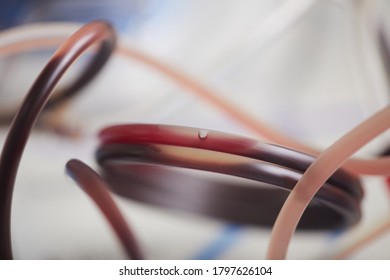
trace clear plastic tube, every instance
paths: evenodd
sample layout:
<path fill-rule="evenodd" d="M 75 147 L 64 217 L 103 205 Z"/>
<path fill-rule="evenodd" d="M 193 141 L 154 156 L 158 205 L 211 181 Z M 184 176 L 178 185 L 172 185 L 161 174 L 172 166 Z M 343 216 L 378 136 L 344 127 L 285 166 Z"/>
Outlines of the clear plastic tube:
<path fill-rule="evenodd" d="M 72 177 L 78 184 L 93 200 L 107 219 L 125 249 L 127 254 L 130 259 L 142 259 L 144 258 L 134 235 L 127 223 L 121 212 L 112 198 L 109 192 L 109 188 L 100 176 L 84 163 L 78 160 L 72 159 L 66 165 L 66 170 L 70 177 Z"/>
<path fill-rule="evenodd" d="M 321 187 L 324 182 L 350 157 L 370 141 L 382 133 L 390 127 L 390 106 L 387 106 L 346 134 L 323 152 L 319 156 L 306 171 L 296 185 L 286 201 L 279 214 L 272 231 L 271 238 L 267 255 L 267 259 L 283 259 L 286 257 L 288 246 L 298 223 L 301 217 L 314 195 Z M 390 164 L 387 168 L 390 169 Z"/>

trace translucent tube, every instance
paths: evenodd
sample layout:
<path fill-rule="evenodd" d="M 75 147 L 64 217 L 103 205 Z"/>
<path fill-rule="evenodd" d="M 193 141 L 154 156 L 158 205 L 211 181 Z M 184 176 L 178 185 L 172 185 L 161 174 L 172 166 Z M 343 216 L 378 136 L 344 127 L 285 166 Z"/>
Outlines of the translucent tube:
<path fill-rule="evenodd" d="M 272 231 L 271 238 L 267 255 L 267 259 L 283 259 L 286 257 L 288 246 L 298 223 L 303 213 L 313 197 L 327 179 L 350 157 L 365 145 L 390 127 L 390 106 L 387 106 L 346 134 L 323 152 L 318 157 L 307 170 L 298 182 L 287 199 L 279 214 Z M 390 171 L 390 164 L 388 168 Z"/>
<path fill-rule="evenodd" d="M 112 198 L 109 192 L 109 188 L 102 178 L 88 166 L 82 162 L 74 159 L 69 161 L 66 165 L 66 170 L 69 176 L 73 178 L 76 182 L 93 200 L 107 219 L 125 249 L 127 254 L 130 259 L 144 259 L 143 254 L 140 249 L 137 241 L 121 212 Z"/>
<path fill-rule="evenodd" d="M 76 80 L 76 81 L 70 89 L 77 88 L 85 82 L 84 77 L 88 80 L 93 78 L 99 71 L 107 61 L 111 54 L 116 42 L 116 36 L 111 26 L 104 22 L 93 22 L 83 27 L 71 37 L 55 52 L 38 77 L 35 81 L 19 109 L 12 122 L 3 147 L 0 159 L 0 222 L 1 226 L 0 231 L 0 259 L 13 259 L 11 239 L 11 210 L 13 191 L 17 173 L 21 158 L 32 128 L 36 121 L 40 113 L 48 102 L 56 85 L 66 71 L 75 61 L 80 56 L 91 47 L 97 44 L 98 48 L 91 62 L 85 70 Z"/>

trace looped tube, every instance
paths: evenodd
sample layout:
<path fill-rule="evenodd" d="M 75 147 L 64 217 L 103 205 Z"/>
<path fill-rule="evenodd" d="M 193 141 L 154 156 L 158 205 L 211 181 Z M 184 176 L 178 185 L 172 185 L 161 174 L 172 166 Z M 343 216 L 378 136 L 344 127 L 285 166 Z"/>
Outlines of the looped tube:
<path fill-rule="evenodd" d="M 70 96 L 74 90 L 79 89 L 85 81 L 89 80 L 95 75 L 108 59 L 114 49 L 116 42 L 116 36 L 114 31 L 110 25 L 102 21 L 95 21 L 84 26 L 67 40 L 54 54 L 42 71 L 31 88 L 17 113 L 12 123 L 3 148 L 0 161 L 0 259 L 12 259 L 11 230 L 10 225 L 12 197 L 18 166 L 31 130 L 39 115 L 51 96 L 55 87 L 65 72 L 75 61 L 79 57 L 88 49 L 95 44 L 99 44 L 98 49 L 90 65 L 87 69 L 87 73 L 82 74 L 80 78 L 65 96 Z"/>
<path fill-rule="evenodd" d="M 49 100 L 45 106 L 44 110 L 52 110 L 59 106 L 76 95 L 87 85 L 91 82 L 102 69 L 105 64 L 110 56 L 111 55 L 107 55 L 106 44 L 101 44 L 96 52 L 91 56 L 93 57 L 81 71 L 81 74 L 77 76 L 75 80 L 69 85 L 65 87 L 60 89 L 56 89 Z M 0 46 L 0 56 L 3 50 L 12 50 L 7 52 L 12 54 L 19 53 L 27 50 L 24 48 L 16 48 L 21 44 L 27 45 L 35 39 L 21 39 L 21 40 L 14 42 L 9 43 L 5 45 Z M 15 114 L 17 108 L 11 108 L 2 108 L 0 116 L 0 123 L 9 123 L 13 118 Z M 18 30 L 18 27 L 14 29 Z"/>
<path fill-rule="evenodd" d="M 112 126 L 102 130 L 99 136 L 101 144 L 96 153 L 97 160 L 101 166 L 103 176 L 114 192 L 126 197 L 162 206 L 201 213 L 235 222 L 268 226 L 272 226 L 287 196 L 308 166 L 313 162 L 314 158 L 304 154 L 278 146 L 268 144 L 230 134 L 194 128 L 164 125 L 142 124 Z M 327 182 L 311 203 L 299 225 L 301 229 L 313 229 L 317 230 L 341 228 L 355 224 L 361 217 L 360 204 L 363 194 L 359 180 L 340 168 Z M 201 170 L 229 176 L 229 180 L 221 180 L 220 176 L 211 178 L 195 177 L 184 169 Z M 237 180 L 231 176 L 242 178 Z"/>

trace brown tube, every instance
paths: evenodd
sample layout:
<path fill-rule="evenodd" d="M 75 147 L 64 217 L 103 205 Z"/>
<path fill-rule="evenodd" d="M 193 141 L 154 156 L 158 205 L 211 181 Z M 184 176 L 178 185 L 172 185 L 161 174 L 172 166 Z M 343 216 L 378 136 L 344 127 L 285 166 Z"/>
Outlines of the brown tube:
<path fill-rule="evenodd" d="M 40 74 L 34 83 L 17 113 L 12 123 L 3 148 L 0 161 L 0 259 L 12 259 L 11 231 L 10 224 L 12 198 L 15 180 L 19 163 L 31 130 L 39 115 L 42 110 L 47 103 L 55 87 L 65 72 L 74 62 L 77 58 L 93 45 L 100 44 L 91 64 L 87 69 L 91 73 L 86 73 L 82 74 L 80 79 L 73 85 L 73 91 L 81 88 L 84 83 L 93 77 L 108 59 L 112 52 L 115 46 L 116 38 L 115 33 L 109 24 L 99 21 L 92 22 L 94 23 L 87 24 L 66 41 L 55 53 Z M 65 92 L 65 97 L 73 94 L 70 92 Z"/>

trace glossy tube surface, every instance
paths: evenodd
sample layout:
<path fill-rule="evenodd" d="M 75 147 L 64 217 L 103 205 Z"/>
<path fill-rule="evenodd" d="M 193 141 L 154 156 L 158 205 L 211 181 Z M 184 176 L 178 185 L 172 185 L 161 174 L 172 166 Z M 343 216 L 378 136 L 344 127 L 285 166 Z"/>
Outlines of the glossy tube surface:
<path fill-rule="evenodd" d="M 116 38 L 114 31 L 109 25 L 103 22 L 97 21 L 86 25 L 66 41 L 54 54 L 36 80 L 27 95 L 16 115 L 12 123 L 3 148 L 0 161 L 0 259 L 12 259 L 11 230 L 10 224 L 11 220 L 11 207 L 14 185 L 17 172 L 20 161 L 31 130 L 44 106 L 46 105 L 55 87 L 65 72 L 75 61 L 79 57 L 88 49 L 93 45 L 98 44 L 98 50 L 90 67 L 97 67 L 88 73 L 81 74 L 80 79 L 74 84 L 74 90 L 79 87 L 87 80 L 97 73 L 110 56 L 115 46 Z"/>

